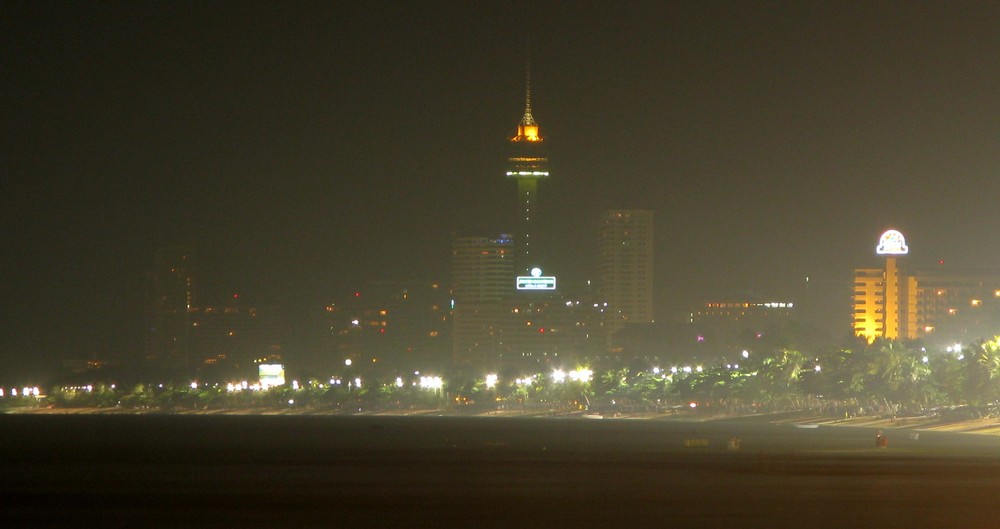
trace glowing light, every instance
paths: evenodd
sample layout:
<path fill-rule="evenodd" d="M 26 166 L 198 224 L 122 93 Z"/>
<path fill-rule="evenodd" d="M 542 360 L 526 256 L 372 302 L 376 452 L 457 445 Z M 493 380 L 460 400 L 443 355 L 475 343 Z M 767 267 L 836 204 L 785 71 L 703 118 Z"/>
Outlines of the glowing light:
<path fill-rule="evenodd" d="M 352 364 L 352 360 L 350 359 L 346 359 L 344 363 L 346 367 L 347 366 L 351 366 Z"/>
<path fill-rule="evenodd" d="M 896 230 L 886 230 L 881 236 L 875 252 L 879 255 L 906 255 L 908 252 L 908 248 L 905 242 L 905 239 L 902 233 Z"/>
<path fill-rule="evenodd" d="M 555 369 L 552 374 L 552 380 L 557 383 L 561 383 L 565 381 L 566 377 L 566 373 L 560 369 Z"/>
<path fill-rule="evenodd" d="M 485 380 L 485 384 L 487 389 L 492 389 L 496 386 L 498 379 L 498 374 L 487 374 Z"/>
<path fill-rule="evenodd" d="M 443 387 L 443 381 L 441 377 L 437 376 L 421 376 L 419 383 L 420 387 L 424 389 L 431 389 L 438 390 Z"/>
<path fill-rule="evenodd" d="M 192 389 L 196 389 L 198 388 L 198 384 L 196 381 L 192 381 L 190 384 L 190 388 Z"/>
<path fill-rule="evenodd" d="M 284 366 L 281 364 L 258 364 L 258 377 L 259 381 L 258 386 L 267 389 L 271 387 L 285 385 L 285 379 Z"/>
<path fill-rule="evenodd" d="M 512 177 L 530 177 L 541 178 L 549 176 L 549 172 L 545 171 L 508 171 L 505 176 Z"/>
<path fill-rule="evenodd" d="M 396 387 L 398 388 L 402 388 L 404 385 L 404 383 L 401 377 L 396 377 L 395 382 Z"/>
<path fill-rule="evenodd" d="M 573 380 L 579 382 L 588 382 L 592 380 L 593 372 L 592 370 L 584 368 L 573 371 L 569 373 L 569 377 Z"/>

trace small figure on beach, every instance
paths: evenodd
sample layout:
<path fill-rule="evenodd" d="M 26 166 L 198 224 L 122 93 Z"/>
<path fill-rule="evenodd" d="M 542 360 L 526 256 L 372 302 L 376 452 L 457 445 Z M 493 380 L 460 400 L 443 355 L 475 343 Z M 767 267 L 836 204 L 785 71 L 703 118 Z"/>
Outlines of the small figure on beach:
<path fill-rule="evenodd" d="M 881 430 L 877 430 L 875 437 L 877 447 L 886 448 L 888 444 L 887 437 L 883 434 Z"/>

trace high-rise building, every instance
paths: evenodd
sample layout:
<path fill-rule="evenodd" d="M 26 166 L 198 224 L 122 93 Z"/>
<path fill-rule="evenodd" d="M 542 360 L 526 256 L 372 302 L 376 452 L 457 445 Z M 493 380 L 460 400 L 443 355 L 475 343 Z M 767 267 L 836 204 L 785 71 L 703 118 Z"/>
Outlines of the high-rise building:
<path fill-rule="evenodd" d="M 453 361 L 460 366 L 478 363 L 483 359 L 499 356 L 504 337 L 502 322 L 506 321 L 505 301 L 514 293 L 515 281 L 514 242 L 508 234 L 497 237 L 462 237 L 454 239 L 452 252 L 453 340 Z"/>
<path fill-rule="evenodd" d="M 496 238 L 468 237 L 455 239 L 452 259 L 453 281 L 453 304 L 452 317 L 453 361 L 455 365 L 488 369 L 525 368 L 527 374 L 542 365 L 547 365 L 567 359 L 584 357 L 590 352 L 593 314 L 590 303 L 567 299 L 555 290 L 515 289 L 514 241 L 507 234 Z"/>
<path fill-rule="evenodd" d="M 627 324 L 654 322 L 653 288 L 653 212 L 648 210 L 608 210 L 603 214 L 598 232 L 598 297 L 606 303 L 605 320 L 608 348 L 612 347 L 613 336 Z"/>
<path fill-rule="evenodd" d="M 153 267 L 150 274 L 149 316 L 145 336 L 147 358 L 160 364 L 174 367 L 189 366 L 193 359 L 191 311 L 195 308 L 195 260 L 193 244 L 173 244 L 161 247 L 155 252 Z"/>
<path fill-rule="evenodd" d="M 875 252 L 885 260 L 881 268 L 862 268 L 854 270 L 853 297 L 853 327 L 855 334 L 871 341 L 877 338 L 896 339 L 922 339 L 929 344 L 943 344 L 991 338 L 1000 333 L 1000 273 L 992 271 L 936 267 L 918 268 L 907 266 L 903 260 L 908 253 L 904 237 L 898 230 L 888 230 L 881 237 Z"/>
<path fill-rule="evenodd" d="M 314 369 L 329 370 L 351 360 L 353 366 L 378 372 L 384 365 L 386 369 L 435 369 L 447 365 L 451 351 L 450 334 L 449 290 L 435 281 L 370 281 L 364 287 L 345 299 L 326 305 L 325 314 L 326 337 L 323 357 L 310 359 Z"/>
<path fill-rule="evenodd" d="M 539 207 L 538 192 L 539 181 L 549 177 L 548 159 L 543 138 L 540 134 L 539 126 L 532 116 L 531 107 L 530 72 L 527 78 L 525 112 L 518 126 L 516 135 L 509 140 L 510 154 L 507 161 L 506 177 L 516 180 L 518 188 L 518 206 L 516 240 L 518 248 L 517 257 L 517 270 L 521 275 L 534 267 L 540 265 L 538 251 L 539 247 L 538 212 Z"/>

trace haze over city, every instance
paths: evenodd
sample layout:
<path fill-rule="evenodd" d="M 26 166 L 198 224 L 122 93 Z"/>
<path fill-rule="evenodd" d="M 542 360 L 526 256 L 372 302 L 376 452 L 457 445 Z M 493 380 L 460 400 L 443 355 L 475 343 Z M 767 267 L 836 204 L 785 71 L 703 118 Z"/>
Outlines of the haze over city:
<path fill-rule="evenodd" d="M 681 3 L 490 4 L 421 3 L 6 4 L 2 9 L 2 79 L 8 107 L 3 120 L 3 304 L 0 362 L 15 372 L 71 357 L 141 354 L 148 275 L 158 246 L 188 240 L 198 249 L 200 296 L 216 300 L 235 293 L 298 317 L 374 279 L 449 280 L 451 241 L 455 235 L 492 235 L 512 226 L 516 187 L 502 176 L 506 145 L 524 111 L 525 67 L 530 55 L 532 109 L 549 145 L 553 177 L 542 184 L 541 212 L 552 239 L 552 270 L 568 283 L 592 278 L 594 262 L 579 250 L 593 243 L 599 212 L 609 208 L 649 209 L 656 213 L 655 295 L 658 319 L 671 320 L 708 296 L 748 290 L 777 299 L 793 298 L 807 277 L 828 297 L 828 327 L 850 333 L 849 288 L 852 268 L 875 265 L 874 243 L 888 227 L 906 232 L 912 262 L 1000 270 L 1000 256 L 989 236 L 999 232 L 1000 110 L 1000 9 L 992 3 Z"/>

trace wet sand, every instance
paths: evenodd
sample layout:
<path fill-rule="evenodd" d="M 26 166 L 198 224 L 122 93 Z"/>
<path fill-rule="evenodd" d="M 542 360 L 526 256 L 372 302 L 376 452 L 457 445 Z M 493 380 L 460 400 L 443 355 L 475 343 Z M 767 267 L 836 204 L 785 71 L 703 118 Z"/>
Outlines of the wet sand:
<path fill-rule="evenodd" d="M 709 422 L 425 417 L 26 415 L 0 417 L 0 505 L 4 527 L 665 527 L 995 527 L 1000 511 L 1000 438 L 927 431 L 914 439 L 904 430 L 887 430 L 889 448 L 876 448 L 871 428 L 780 425 L 760 418 Z M 734 437 L 739 439 L 739 450 L 731 450 Z"/>

